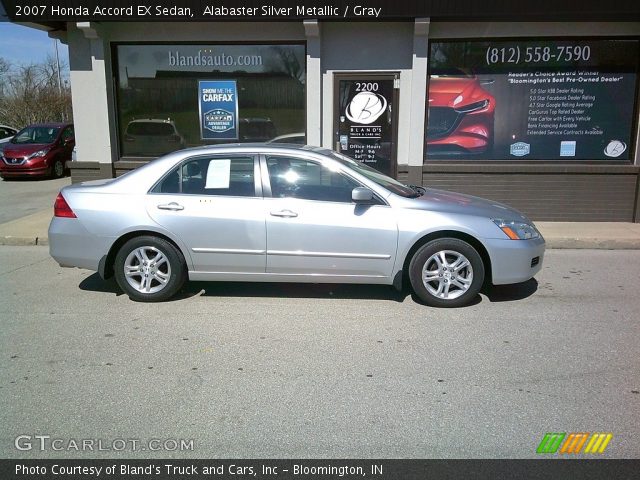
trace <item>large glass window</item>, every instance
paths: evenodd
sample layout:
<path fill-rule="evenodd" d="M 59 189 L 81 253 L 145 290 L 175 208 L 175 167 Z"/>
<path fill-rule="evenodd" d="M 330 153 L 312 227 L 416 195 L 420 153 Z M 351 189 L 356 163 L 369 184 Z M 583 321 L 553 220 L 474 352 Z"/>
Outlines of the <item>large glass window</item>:
<path fill-rule="evenodd" d="M 633 130 L 640 41 L 636 39 L 546 39 L 532 40 L 517 39 L 436 41 L 431 43 L 425 155 L 427 160 L 455 159 L 460 160 L 629 160 L 633 158 Z"/>
<path fill-rule="evenodd" d="M 117 45 L 116 50 L 116 66 L 118 74 L 117 106 L 121 157 L 154 157 L 186 147 L 219 143 L 268 141 L 284 135 L 305 136 L 305 45 L 156 45 Z"/>

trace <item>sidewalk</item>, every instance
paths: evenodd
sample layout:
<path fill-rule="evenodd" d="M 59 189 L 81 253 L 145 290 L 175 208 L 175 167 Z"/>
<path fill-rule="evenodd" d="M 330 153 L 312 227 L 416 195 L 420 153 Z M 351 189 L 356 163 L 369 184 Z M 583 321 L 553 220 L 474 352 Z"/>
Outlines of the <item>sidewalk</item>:
<path fill-rule="evenodd" d="M 640 223 L 588 222 L 536 222 L 537 226 L 547 241 L 547 247 L 553 249 L 640 249 Z M 47 231 L 52 215 L 52 209 L 47 209 L 40 212 L 15 220 L 0 224 L 0 245 L 48 245 Z"/>

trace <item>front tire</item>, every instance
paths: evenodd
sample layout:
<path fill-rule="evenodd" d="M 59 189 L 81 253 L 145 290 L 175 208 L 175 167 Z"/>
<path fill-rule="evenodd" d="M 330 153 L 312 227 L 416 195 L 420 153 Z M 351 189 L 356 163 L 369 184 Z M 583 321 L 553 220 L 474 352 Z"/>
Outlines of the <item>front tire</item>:
<path fill-rule="evenodd" d="M 52 165 L 51 168 L 51 172 L 52 172 L 51 176 L 54 178 L 61 178 L 64 176 L 65 172 L 65 166 L 62 160 L 60 159 L 56 159 Z"/>
<path fill-rule="evenodd" d="M 480 290 L 484 281 L 485 271 L 482 259 L 477 251 L 469 244 L 461 240 L 453 238 L 443 238 L 428 242 L 417 250 L 410 263 L 409 270 L 410 281 L 416 295 L 429 306 L 440 307 L 459 307 L 468 305 Z"/>
<path fill-rule="evenodd" d="M 116 256 L 114 264 L 115 279 L 122 290 L 134 301 L 149 302 L 158 302 L 168 300 L 180 290 L 186 280 L 187 269 L 183 255 L 174 245 L 164 239 L 152 236 L 141 236 L 129 240 L 121 247 Z"/>

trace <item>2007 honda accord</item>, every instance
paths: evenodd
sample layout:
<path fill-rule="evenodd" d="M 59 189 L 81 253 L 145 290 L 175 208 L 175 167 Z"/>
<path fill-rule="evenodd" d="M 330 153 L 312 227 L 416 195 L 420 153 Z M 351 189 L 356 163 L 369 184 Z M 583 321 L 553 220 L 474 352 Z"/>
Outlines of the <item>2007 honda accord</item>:
<path fill-rule="evenodd" d="M 400 288 L 405 275 L 418 297 L 430 306 L 451 307 L 466 305 L 477 295 L 485 279 L 495 284 L 521 283 L 533 277 L 541 268 L 546 243 L 531 221 L 519 212 L 501 204 L 471 196 L 403 184 L 345 156 L 329 150 L 306 146 L 265 144 L 245 144 L 193 148 L 169 154 L 116 179 L 94 181 L 65 187 L 56 198 L 53 218 L 49 228 L 50 255 L 61 265 L 97 270 L 104 279 L 112 276 L 131 299 L 141 301 L 164 301 L 180 290 L 186 280 L 388 284 Z"/>

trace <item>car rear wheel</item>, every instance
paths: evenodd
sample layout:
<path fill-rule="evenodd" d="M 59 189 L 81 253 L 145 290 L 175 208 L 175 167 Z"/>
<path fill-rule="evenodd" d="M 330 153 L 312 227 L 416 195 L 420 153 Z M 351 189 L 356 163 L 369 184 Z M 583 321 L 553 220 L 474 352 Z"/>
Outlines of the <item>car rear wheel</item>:
<path fill-rule="evenodd" d="M 64 176 L 65 170 L 65 166 L 61 159 L 56 159 L 53 164 L 51 168 L 52 172 L 52 176 L 55 178 L 60 178 Z"/>
<path fill-rule="evenodd" d="M 182 287 L 186 279 L 187 270 L 184 258 L 179 250 L 171 243 L 161 238 L 150 236 L 141 236 L 127 241 L 117 253 L 114 265 L 115 278 L 119 286 L 133 301 L 154 302 L 167 300 L 177 293 Z"/>
<path fill-rule="evenodd" d="M 417 250 L 410 263 L 409 270 L 409 275 L 412 287 L 417 296 L 428 305 L 438 307 L 458 307 L 466 305 L 477 295 L 484 281 L 485 271 L 482 259 L 477 251 L 469 244 L 461 240 L 453 238 L 441 238 L 427 243 Z"/>

